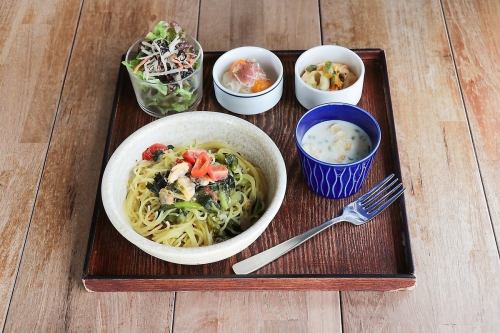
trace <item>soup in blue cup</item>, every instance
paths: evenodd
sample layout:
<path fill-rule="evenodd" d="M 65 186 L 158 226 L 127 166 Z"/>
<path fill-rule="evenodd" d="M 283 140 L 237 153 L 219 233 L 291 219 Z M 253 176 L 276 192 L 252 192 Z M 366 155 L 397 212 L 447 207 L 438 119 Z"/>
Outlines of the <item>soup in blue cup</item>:
<path fill-rule="evenodd" d="M 381 140 L 381 134 L 380 127 L 372 115 L 366 111 L 356 106 L 342 103 L 329 103 L 313 107 L 301 117 L 296 128 L 295 139 L 304 178 L 309 188 L 318 195 L 332 199 L 338 199 L 348 197 L 359 191 L 369 171 Z"/>

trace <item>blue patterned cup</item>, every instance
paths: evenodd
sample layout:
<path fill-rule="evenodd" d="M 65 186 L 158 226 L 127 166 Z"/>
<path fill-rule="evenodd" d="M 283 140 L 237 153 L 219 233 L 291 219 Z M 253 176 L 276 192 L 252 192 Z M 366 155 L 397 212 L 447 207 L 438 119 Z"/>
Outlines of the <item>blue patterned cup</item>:
<path fill-rule="evenodd" d="M 377 122 L 371 114 L 364 110 L 356 106 L 342 103 L 327 103 L 315 107 L 311 109 L 301 117 L 296 127 L 295 140 L 305 181 L 310 189 L 317 194 L 330 199 L 338 199 L 348 197 L 358 192 L 362 186 L 365 179 L 368 173 L 381 140 L 381 131 Z M 311 127 L 321 122 L 330 120 L 342 120 L 355 124 L 364 130 L 370 138 L 372 143 L 372 149 L 368 155 L 359 161 L 347 164 L 334 164 L 321 161 L 308 154 L 303 148 L 301 144 L 304 135 Z"/>

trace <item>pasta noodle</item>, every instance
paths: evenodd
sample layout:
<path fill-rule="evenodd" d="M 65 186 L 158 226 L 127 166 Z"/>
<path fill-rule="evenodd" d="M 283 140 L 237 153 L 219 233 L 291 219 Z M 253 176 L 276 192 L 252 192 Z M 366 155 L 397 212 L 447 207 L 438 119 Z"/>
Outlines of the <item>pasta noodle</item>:
<path fill-rule="evenodd" d="M 141 235 L 161 244 L 177 247 L 193 247 L 210 245 L 233 237 L 252 225 L 263 213 L 265 206 L 265 180 L 260 170 L 231 147 L 221 142 L 208 142 L 194 146 L 174 147 L 155 144 L 143 153 L 143 159 L 133 168 L 128 184 L 125 209 L 134 230 Z M 206 165 L 208 173 L 201 176 Z M 209 161 L 202 165 L 204 158 Z M 164 148 L 155 150 L 159 145 Z"/>

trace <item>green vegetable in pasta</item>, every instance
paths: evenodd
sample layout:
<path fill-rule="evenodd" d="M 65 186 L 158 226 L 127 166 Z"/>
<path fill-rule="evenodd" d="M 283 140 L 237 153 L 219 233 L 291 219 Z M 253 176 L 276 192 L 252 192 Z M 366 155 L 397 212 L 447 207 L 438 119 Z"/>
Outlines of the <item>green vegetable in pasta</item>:
<path fill-rule="evenodd" d="M 223 191 L 227 193 L 231 190 L 235 188 L 235 181 L 233 176 L 228 176 L 227 178 L 221 181 L 215 182 L 208 185 L 212 190 L 217 191 Z"/>
<path fill-rule="evenodd" d="M 223 210 L 227 210 L 229 208 L 228 203 L 228 201 L 226 193 L 222 191 L 221 190 L 218 194 L 220 202 L 220 205 Z"/>
<path fill-rule="evenodd" d="M 235 172 L 237 167 L 238 167 L 238 160 L 236 156 L 232 154 L 225 154 L 225 161 L 231 170 L 231 171 Z"/>
<path fill-rule="evenodd" d="M 166 211 L 168 210 L 177 208 L 178 209 L 188 209 L 203 210 L 203 206 L 196 202 L 181 201 L 170 205 L 162 205 L 160 206 L 160 210 Z"/>
<path fill-rule="evenodd" d="M 155 162 L 158 161 L 159 157 L 164 154 L 164 151 L 162 150 L 157 150 L 153 152 L 153 159 Z"/>
<path fill-rule="evenodd" d="M 150 191 L 157 195 L 158 195 L 160 190 L 168 185 L 167 181 L 165 177 L 162 173 L 159 173 L 155 174 L 154 179 L 152 183 L 148 183 L 146 186 Z"/>

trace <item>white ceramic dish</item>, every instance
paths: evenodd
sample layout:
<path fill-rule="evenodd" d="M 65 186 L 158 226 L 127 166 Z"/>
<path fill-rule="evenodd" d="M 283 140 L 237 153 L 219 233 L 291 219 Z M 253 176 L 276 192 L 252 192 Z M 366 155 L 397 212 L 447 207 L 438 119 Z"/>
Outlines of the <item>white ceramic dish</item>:
<path fill-rule="evenodd" d="M 246 46 L 233 49 L 225 53 L 217 59 L 214 65 L 212 73 L 214 84 L 215 95 L 218 102 L 226 109 L 234 113 L 246 115 L 256 114 L 264 112 L 270 109 L 277 104 L 282 95 L 283 87 L 283 65 L 277 56 L 269 50 L 263 48 L 250 46 Z M 221 84 L 221 80 L 224 73 L 233 62 L 241 58 L 256 59 L 265 71 L 268 77 L 273 83 L 271 87 L 261 92 L 249 94 L 239 93 L 234 92 L 226 88 Z"/>
<path fill-rule="evenodd" d="M 359 101 L 362 95 L 365 67 L 360 57 L 355 53 L 347 48 L 335 45 L 321 45 L 310 49 L 301 54 L 297 60 L 295 66 L 294 74 L 295 80 L 295 93 L 297 98 L 301 105 L 308 109 L 325 103 L 338 102 L 346 103 L 356 105 Z M 324 91 L 316 89 L 308 85 L 301 79 L 301 75 L 308 65 L 314 65 L 323 62 L 327 60 L 348 65 L 358 78 L 354 84 L 344 89 L 335 91 Z"/>
<path fill-rule="evenodd" d="M 115 151 L 108 162 L 103 175 L 101 190 L 102 199 L 105 210 L 111 222 L 120 234 L 132 243 L 147 253 L 160 259 L 179 264 L 203 264 L 222 260 L 243 250 L 256 240 L 266 228 L 279 210 L 284 197 L 286 186 L 286 169 L 281 153 L 275 144 L 261 129 L 246 121 L 236 117 L 214 112 L 196 111 L 169 116 L 155 121 L 141 128 L 129 136 Z M 136 233 L 131 226 L 124 210 L 127 183 L 132 169 L 140 158 L 143 150 L 154 143 L 160 143 L 176 145 L 190 143 L 195 141 L 201 143 L 211 140 L 219 140 L 227 143 L 234 147 L 254 163 L 261 168 L 266 178 L 268 188 L 267 197 L 267 208 L 263 216 L 247 230 L 231 239 L 214 245 L 196 248 L 176 248 L 156 243 Z"/>

